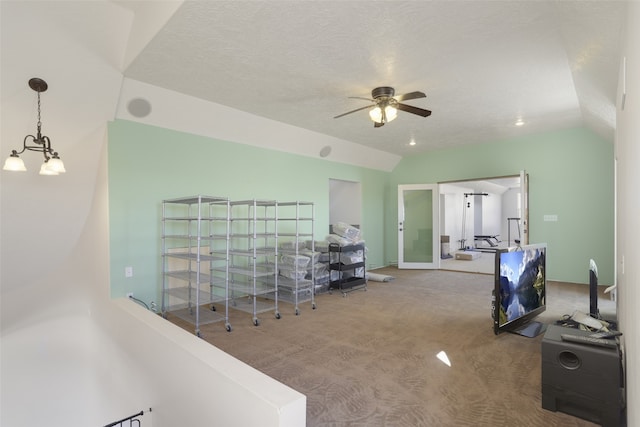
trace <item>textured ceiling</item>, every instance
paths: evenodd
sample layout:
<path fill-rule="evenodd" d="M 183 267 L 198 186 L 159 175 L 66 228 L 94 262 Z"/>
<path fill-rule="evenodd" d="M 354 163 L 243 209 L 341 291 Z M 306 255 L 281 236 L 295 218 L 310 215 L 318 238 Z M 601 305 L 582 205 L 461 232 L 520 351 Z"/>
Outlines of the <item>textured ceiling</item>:
<path fill-rule="evenodd" d="M 612 141 L 615 122 L 615 102 L 619 63 L 619 40 L 626 2 L 598 1 L 583 2 L 507 1 L 185 1 L 124 71 L 127 77 L 285 123 L 403 156 L 423 151 L 484 142 L 583 125 Z M 370 90 L 378 86 L 393 86 L 398 94 L 419 90 L 428 96 L 405 103 L 434 111 L 427 119 L 401 111 L 395 121 L 375 129 L 365 110 L 334 120 L 336 115 L 367 105 L 367 101 L 348 97 L 370 97 Z M 521 118 L 525 126 L 515 127 L 515 121 Z M 116 2 L 127 7 L 128 1 Z"/>

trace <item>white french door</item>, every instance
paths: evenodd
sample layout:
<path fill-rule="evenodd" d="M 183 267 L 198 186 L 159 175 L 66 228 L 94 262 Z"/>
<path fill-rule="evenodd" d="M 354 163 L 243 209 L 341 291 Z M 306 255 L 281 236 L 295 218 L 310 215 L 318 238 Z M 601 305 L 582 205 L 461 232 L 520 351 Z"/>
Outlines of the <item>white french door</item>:
<path fill-rule="evenodd" d="M 405 269 L 439 269 L 440 252 L 439 235 L 439 192 L 437 184 L 410 184 L 398 186 L 398 267 Z"/>
<path fill-rule="evenodd" d="M 520 211 L 520 221 L 522 228 L 521 245 L 525 245 L 529 244 L 529 199 L 528 195 L 529 186 L 528 175 L 524 169 L 520 173 L 520 188 L 521 192 Z"/>

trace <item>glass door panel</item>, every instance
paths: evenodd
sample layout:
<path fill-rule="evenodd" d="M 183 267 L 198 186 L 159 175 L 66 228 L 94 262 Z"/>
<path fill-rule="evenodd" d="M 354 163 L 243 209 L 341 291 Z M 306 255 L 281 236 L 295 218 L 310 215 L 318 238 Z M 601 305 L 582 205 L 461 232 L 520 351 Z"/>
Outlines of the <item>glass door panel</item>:
<path fill-rule="evenodd" d="M 437 184 L 415 184 L 411 185 L 398 185 L 398 267 L 409 269 L 434 269 L 439 267 L 439 255 L 438 204 L 439 196 Z"/>

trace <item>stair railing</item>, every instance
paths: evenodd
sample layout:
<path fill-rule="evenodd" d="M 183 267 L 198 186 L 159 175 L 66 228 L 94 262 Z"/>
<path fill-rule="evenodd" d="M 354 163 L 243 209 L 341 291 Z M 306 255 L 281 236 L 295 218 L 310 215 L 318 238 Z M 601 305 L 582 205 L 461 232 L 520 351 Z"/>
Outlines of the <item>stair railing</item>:
<path fill-rule="evenodd" d="M 123 427 L 127 426 L 123 423 L 129 422 L 128 425 L 130 427 L 136 426 L 139 427 L 141 426 L 141 421 L 137 418 L 144 415 L 144 411 L 141 411 L 138 413 L 122 419 L 118 421 L 113 422 L 104 426 L 105 427 L 112 427 L 116 426 Z M 151 408 L 150 407 L 149 412 L 151 412 Z"/>

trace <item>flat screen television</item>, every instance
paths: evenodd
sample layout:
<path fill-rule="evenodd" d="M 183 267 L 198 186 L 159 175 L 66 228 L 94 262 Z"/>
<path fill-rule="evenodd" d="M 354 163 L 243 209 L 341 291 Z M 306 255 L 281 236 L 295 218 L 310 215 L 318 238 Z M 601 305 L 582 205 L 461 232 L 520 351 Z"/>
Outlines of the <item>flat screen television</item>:
<path fill-rule="evenodd" d="M 598 307 L 598 273 L 597 266 L 594 260 L 590 258 L 589 269 L 589 275 L 590 297 L 590 315 L 596 319 L 600 319 L 600 315 Z"/>
<path fill-rule="evenodd" d="M 590 258 L 589 265 L 589 315 L 594 318 L 606 323 L 608 328 L 612 330 L 616 330 L 618 326 L 615 316 L 611 317 L 603 316 L 599 309 L 599 283 L 598 268 L 594 260 Z M 608 292 L 613 288 L 607 288 L 604 292 Z"/>
<path fill-rule="evenodd" d="M 494 333 L 510 332 L 529 337 L 535 337 L 546 330 L 546 324 L 532 320 L 546 310 L 546 257 L 547 247 L 545 242 L 541 244 L 534 244 L 497 250 L 495 257 L 495 287 L 493 293 L 493 314 Z"/>

